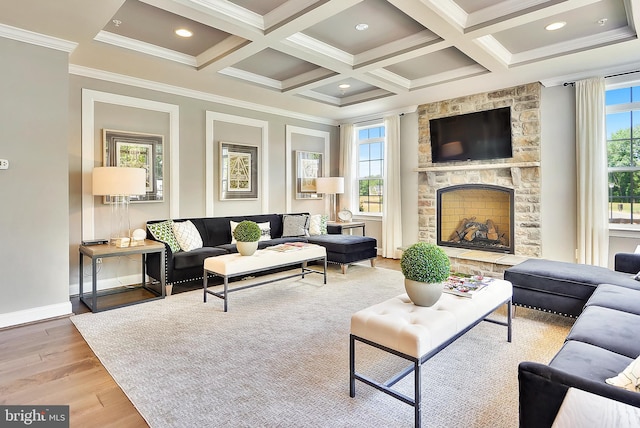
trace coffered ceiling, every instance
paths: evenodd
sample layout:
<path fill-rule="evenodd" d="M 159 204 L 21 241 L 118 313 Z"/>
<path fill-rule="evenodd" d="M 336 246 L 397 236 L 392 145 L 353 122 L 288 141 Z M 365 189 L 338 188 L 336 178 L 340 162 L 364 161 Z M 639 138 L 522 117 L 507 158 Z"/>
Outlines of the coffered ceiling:
<path fill-rule="evenodd" d="M 0 35 L 6 35 L 14 27 L 78 43 L 70 54 L 71 72 L 77 74 L 133 77 L 132 83 L 153 82 L 209 95 L 215 100 L 233 100 L 238 105 L 340 121 L 346 119 L 397 110 L 414 105 L 536 81 L 549 85 L 596 75 L 616 74 L 640 69 L 640 46 L 636 33 L 640 12 L 640 0 L 241 0 L 60 0 L 45 2 L 38 0 L 1 0 L 0 5 Z M 565 21 L 563 29 L 546 31 L 546 24 Z M 174 34 L 178 27 L 194 33 L 188 39 Z M 357 24 L 366 24 L 367 29 L 357 30 Z"/>

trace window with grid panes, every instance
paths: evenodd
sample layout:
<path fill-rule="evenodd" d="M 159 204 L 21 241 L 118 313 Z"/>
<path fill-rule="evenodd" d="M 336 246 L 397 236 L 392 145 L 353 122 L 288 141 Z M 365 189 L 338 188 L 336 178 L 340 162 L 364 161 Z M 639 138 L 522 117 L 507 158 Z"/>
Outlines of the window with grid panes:
<path fill-rule="evenodd" d="M 383 210 L 384 154 L 385 132 L 384 126 L 378 124 L 372 126 L 356 128 L 356 132 L 358 143 L 358 213 L 363 214 L 382 214 Z"/>
<path fill-rule="evenodd" d="M 640 224 L 640 85 L 606 90 L 606 129 L 609 183 L 609 224 Z"/>

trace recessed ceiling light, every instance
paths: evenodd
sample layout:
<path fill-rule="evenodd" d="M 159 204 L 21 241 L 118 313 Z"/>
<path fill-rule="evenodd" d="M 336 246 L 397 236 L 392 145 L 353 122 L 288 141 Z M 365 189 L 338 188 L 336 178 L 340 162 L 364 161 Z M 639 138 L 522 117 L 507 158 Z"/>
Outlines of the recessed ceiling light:
<path fill-rule="evenodd" d="M 369 28 L 368 24 L 364 23 L 360 23 L 355 26 L 356 31 L 357 30 L 359 31 L 363 31 Z"/>
<path fill-rule="evenodd" d="M 351 85 L 349 84 L 341 84 L 337 87 L 340 89 L 346 89 L 350 88 Z"/>
<path fill-rule="evenodd" d="M 562 21 L 558 21 L 560 22 L 555 22 L 550 24 L 546 26 L 545 27 L 546 30 L 551 31 L 557 30 L 563 28 L 566 24 L 566 22 Z"/>
<path fill-rule="evenodd" d="M 193 34 L 192 32 L 187 29 L 183 28 L 182 28 L 175 30 L 175 34 L 179 35 L 178 36 L 187 38 L 192 36 Z"/>

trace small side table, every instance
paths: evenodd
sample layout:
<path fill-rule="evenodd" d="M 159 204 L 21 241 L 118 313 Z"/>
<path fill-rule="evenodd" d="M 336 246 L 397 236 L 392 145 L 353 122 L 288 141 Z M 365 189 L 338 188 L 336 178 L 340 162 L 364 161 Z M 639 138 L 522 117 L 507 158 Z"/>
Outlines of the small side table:
<path fill-rule="evenodd" d="M 165 260 L 165 245 L 159 242 L 150 240 L 145 240 L 145 245 L 130 247 L 119 248 L 108 244 L 94 245 L 80 245 L 79 250 L 79 293 L 80 301 L 84 303 L 92 312 L 99 312 L 104 310 L 127 306 L 148 301 L 165 298 L 165 282 L 164 269 L 161 273 L 160 284 L 161 291 L 158 292 L 146 286 L 146 255 L 150 253 L 161 253 L 162 266 L 164 266 Z M 142 279 L 141 286 L 134 289 L 125 289 L 117 291 L 117 293 L 123 293 L 142 288 L 152 293 L 155 297 L 108 306 L 100 306 L 98 303 L 99 298 L 105 295 L 111 295 L 116 293 L 112 291 L 99 296 L 97 289 L 97 259 L 102 258 L 136 255 L 140 253 L 142 260 L 141 268 L 142 272 Z M 92 288 L 90 299 L 86 299 L 83 287 L 84 263 L 84 257 L 88 257 L 91 259 L 92 273 Z"/>
<path fill-rule="evenodd" d="M 345 230 L 349 230 L 349 234 L 352 234 L 352 230 L 358 228 L 362 228 L 362 236 L 366 236 L 365 233 L 365 221 L 352 221 L 350 222 L 327 222 L 327 227 L 328 233 L 332 234 L 333 233 L 342 234 Z"/>

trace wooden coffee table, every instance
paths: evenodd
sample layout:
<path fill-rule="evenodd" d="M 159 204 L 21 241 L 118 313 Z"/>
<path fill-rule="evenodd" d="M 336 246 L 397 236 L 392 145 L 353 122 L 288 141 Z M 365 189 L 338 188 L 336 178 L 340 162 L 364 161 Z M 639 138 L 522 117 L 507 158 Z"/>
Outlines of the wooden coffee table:
<path fill-rule="evenodd" d="M 258 250 L 251 256 L 243 256 L 238 253 L 222 255 L 205 259 L 204 264 L 203 286 L 204 292 L 204 301 L 206 304 L 208 293 L 224 300 L 224 311 L 228 312 L 228 293 L 294 277 L 303 277 L 309 273 L 324 274 L 324 284 L 326 284 L 327 274 L 326 248 L 313 244 L 307 244 L 296 251 L 281 252 L 268 249 Z M 278 277 L 278 278 L 229 289 L 228 282 L 230 278 L 249 275 L 289 266 L 301 265 L 301 272 Z M 213 291 L 208 289 L 208 275 L 217 276 L 223 278 L 223 291 Z M 307 263 L 314 261 L 322 261 L 323 271 L 308 268 Z"/>

